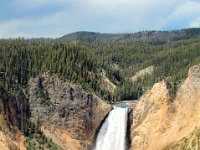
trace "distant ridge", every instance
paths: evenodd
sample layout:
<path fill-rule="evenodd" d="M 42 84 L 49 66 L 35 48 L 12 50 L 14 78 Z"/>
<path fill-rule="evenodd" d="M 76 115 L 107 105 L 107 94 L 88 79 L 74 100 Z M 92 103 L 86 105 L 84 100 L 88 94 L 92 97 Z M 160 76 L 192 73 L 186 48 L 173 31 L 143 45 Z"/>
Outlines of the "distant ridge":
<path fill-rule="evenodd" d="M 64 37 L 59 38 L 59 40 L 64 41 L 78 42 L 87 43 L 120 43 L 139 42 L 151 44 L 162 44 L 167 42 L 180 40 L 189 39 L 200 38 L 200 28 L 189 28 L 187 29 L 178 30 L 166 31 L 143 31 L 135 33 L 118 34 L 102 33 L 92 32 L 84 31 L 76 32 L 69 34 L 62 36 Z"/>

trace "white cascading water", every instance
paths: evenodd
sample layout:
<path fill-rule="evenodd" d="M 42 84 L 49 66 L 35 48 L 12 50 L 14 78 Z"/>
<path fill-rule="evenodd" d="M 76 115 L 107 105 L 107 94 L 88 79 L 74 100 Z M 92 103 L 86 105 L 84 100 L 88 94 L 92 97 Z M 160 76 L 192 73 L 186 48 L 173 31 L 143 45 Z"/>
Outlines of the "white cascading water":
<path fill-rule="evenodd" d="M 126 148 L 126 137 L 127 119 L 127 115 L 128 109 L 127 107 L 125 108 L 114 106 L 114 108 L 109 114 L 109 115 L 102 126 L 98 134 L 96 142 L 95 150 L 125 150 Z"/>

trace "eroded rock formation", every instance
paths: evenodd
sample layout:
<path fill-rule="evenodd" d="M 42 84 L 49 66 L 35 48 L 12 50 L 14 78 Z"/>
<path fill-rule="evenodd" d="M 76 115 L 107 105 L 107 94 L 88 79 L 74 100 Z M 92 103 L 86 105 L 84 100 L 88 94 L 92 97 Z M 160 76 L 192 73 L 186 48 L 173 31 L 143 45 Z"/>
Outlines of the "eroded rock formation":
<path fill-rule="evenodd" d="M 61 80 L 56 76 L 49 76 L 47 73 L 29 81 L 29 98 L 32 121 L 36 122 L 40 122 L 43 131 L 46 136 L 52 139 L 54 143 L 58 144 L 60 146 L 64 149 L 74 150 L 87 149 L 91 149 L 96 132 L 101 122 L 109 112 L 111 110 L 111 106 L 104 102 L 94 94 L 89 94 L 85 92 L 81 86 L 75 85 Z"/>
<path fill-rule="evenodd" d="M 170 97 L 170 85 L 163 81 L 154 85 L 152 89 L 147 92 L 140 100 L 136 106 L 133 112 L 133 122 L 131 130 L 131 149 L 138 150 L 149 150 L 172 149 L 190 149 L 188 148 L 198 149 L 200 148 L 199 141 L 200 133 L 199 135 L 200 121 L 200 65 L 196 65 L 198 66 L 191 67 L 188 74 L 188 78 L 186 80 L 181 86 L 178 91 L 175 98 Z"/>
<path fill-rule="evenodd" d="M 15 95 L 8 93 L 3 89 L 1 87 L 0 92 L 0 148 L 4 150 L 16 150 L 20 149 L 23 150 L 25 149 L 24 142 L 24 137 L 21 130 L 23 129 L 29 115 L 29 111 L 28 102 L 27 102 L 25 97 L 19 95 Z"/>

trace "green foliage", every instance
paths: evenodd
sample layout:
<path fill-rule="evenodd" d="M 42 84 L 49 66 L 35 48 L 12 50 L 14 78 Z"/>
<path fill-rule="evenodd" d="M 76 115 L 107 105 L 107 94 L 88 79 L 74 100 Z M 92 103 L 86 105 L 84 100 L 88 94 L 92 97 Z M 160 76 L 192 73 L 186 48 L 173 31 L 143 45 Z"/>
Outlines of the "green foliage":
<path fill-rule="evenodd" d="M 14 92 L 18 91 L 22 87 L 26 87 L 30 77 L 34 77 L 46 71 L 47 71 L 51 74 L 58 74 L 62 79 L 69 80 L 73 82 L 81 84 L 85 87 L 91 89 L 98 86 L 96 81 L 93 76 L 89 75 L 89 73 L 96 74 L 98 62 L 92 57 L 90 50 L 85 50 L 85 47 L 83 45 L 65 44 L 60 43 L 51 41 L 47 43 L 39 40 L 39 41 L 35 40 L 31 41 L 26 41 L 22 39 L 18 39 L 14 40 L 9 40 L 3 41 L 5 40 L 0 41 L 0 60 L 1 58 L 0 65 L 0 86 L 4 87 L 8 91 Z M 45 93 L 40 93 L 44 94 L 45 97 Z"/>
<path fill-rule="evenodd" d="M 47 105 L 51 103 L 50 100 L 48 91 L 44 88 L 43 89 L 42 85 L 39 84 L 39 87 L 36 91 L 36 96 L 40 98 L 41 98 L 40 104 L 41 104 L 44 105 L 42 104 Z"/>
<path fill-rule="evenodd" d="M 61 42 L 57 40 L 34 39 L 30 40 L 19 39 L 9 40 L 0 40 L 0 86 L 4 88 L 8 91 L 16 93 L 21 89 L 26 89 L 29 79 L 38 75 L 44 72 L 48 72 L 51 74 L 58 74 L 62 79 L 82 85 L 88 92 L 94 92 L 99 96 L 107 100 L 137 99 L 149 88 L 156 82 L 160 81 L 163 79 L 169 80 L 172 84 L 172 93 L 175 95 L 179 83 L 181 83 L 186 78 L 189 67 L 196 64 L 200 63 L 200 41 L 198 38 L 190 39 L 188 35 L 185 40 L 179 40 L 157 44 L 149 44 L 134 42 L 126 42 L 124 38 L 124 42 L 88 43 L 84 44 L 78 43 Z M 112 93 L 102 89 L 99 84 L 100 74 L 104 69 L 108 79 L 117 86 L 116 92 Z M 154 66 L 154 71 L 152 75 L 146 75 L 140 78 L 135 82 L 130 81 L 129 78 L 139 71 L 150 66 Z M 183 31 L 188 32 L 187 35 L 191 34 L 194 38 L 197 30 L 190 30 Z M 40 95 L 43 95 L 44 99 L 48 99 L 48 93 L 41 91 Z M 148 34 L 153 36 L 153 32 Z"/>
<path fill-rule="evenodd" d="M 62 148 L 61 148 L 52 142 L 52 140 L 47 138 L 42 132 L 40 129 L 40 125 L 37 123 L 36 125 L 30 122 L 27 122 L 27 123 L 24 128 L 24 132 L 26 139 L 25 138 L 25 143 L 27 150 L 37 150 L 35 149 L 42 150 L 62 150 Z"/>
<path fill-rule="evenodd" d="M 187 76 L 188 69 L 192 66 L 200 63 L 200 39 L 189 39 L 187 40 L 177 41 L 159 45 L 151 45 L 139 43 L 124 43 L 112 45 L 106 45 L 99 47 L 100 46 L 95 47 L 95 53 L 98 55 L 102 55 L 103 62 L 107 62 L 107 66 L 111 67 L 114 65 L 118 65 L 119 74 L 122 76 L 119 81 L 118 88 L 120 99 L 133 99 L 137 98 L 142 94 L 136 94 L 139 96 L 135 97 L 136 93 L 144 92 L 156 82 L 158 82 L 164 79 L 170 81 L 172 84 L 172 93 L 175 95 L 178 86 Z M 150 66 L 154 66 L 154 71 L 152 75 L 146 75 L 137 81 L 133 83 L 127 83 L 129 78 L 142 69 L 149 67 Z M 104 49 L 103 53 L 98 52 L 102 49 Z M 131 90 L 134 86 L 136 90 Z"/>
<path fill-rule="evenodd" d="M 199 38 L 200 36 L 200 29 L 198 28 L 191 28 L 187 29 L 180 30 L 166 31 L 143 31 L 131 34 L 132 33 L 122 34 L 104 34 L 92 32 L 83 31 L 81 32 L 77 32 L 70 34 L 64 36 L 58 39 L 60 41 L 82 42 L 88 44 L 97 44 L 95 45 L 104 44 L 112 44 L 125 43 L 138 42 L 147 43 L 153 45 L 161 45 L 170 41 L 175 41 L 188 39 Z"/>

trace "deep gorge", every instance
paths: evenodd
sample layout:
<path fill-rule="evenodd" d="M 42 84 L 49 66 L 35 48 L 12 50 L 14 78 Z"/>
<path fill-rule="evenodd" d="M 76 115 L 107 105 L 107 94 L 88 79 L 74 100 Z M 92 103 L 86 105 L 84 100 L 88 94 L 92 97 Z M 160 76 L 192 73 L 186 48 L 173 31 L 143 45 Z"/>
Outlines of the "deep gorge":
<path fill-rule="evenodd" d="M 100 133 L 104 136 L 103 131 L 101 132 L 101 128 L 106 124 L 110 115 L 115 110 L 119 109 L 121 104 L 117 103 L 112 106 L 103 101 L 99 98 L 84 91 L 81 87 L 61 80 L 56 76 L 51 77 L 48 73 L 29 80 L 29 100 L 24 96 L 15 96 L 6 92 L 5 90 L 1 89 L 0 105 L 1 119 L 1 138 L 6 137 L 2 142 L 4 142 L 4 147 L 7 145 L 9 149 L 26 149 L 25 147 L 30 146 L 32 140 L 37 140 L 37 137 L 40 133 L 47 143 L 56 149 L 85 150 L 91 150 L 96 148 L 94 143 L 98 143 L 98 134 Z M 162 81 L 154 85 L 153 88 L 146 92 L 139 101 L 128 102 L 128 107 L 126 111 L 127 116 L 124 126 L 120 127 L 123 131 L 124 142 L 125 147 L 122 146 L 122 150 L 127 149 L 150 149 L 164 149 L 169 148 L 173 149 L 180 148 L 198 148 L 199 126 L 199 107 L 200 103 L 199 98 L 200 64 L 190 68 L 187 79 L 183 83 L 178 90 L 174 99 L 170 98 L 170 87 L 168 82 Z M 41 94 L 42 90 L 46 91 L 48 97 L 46 102 Z M 158 141 L 152 142 L 152 137 Z M 8 143 L 7 139 L 12 139 L 11 142 Z M 116 125 L 121 123 L 120 118 Z M 45 144 L 42 146 L 48 148 L 48 145 Z M 189 140 L 193 141 L 191 146 Z M 115 131 L 111 132 L 114 136 Z M 114 120 L 117 118 L 110 117 Z M 164 139 L 169 138 L 168 141 Z M 110 123 L 114 127 L 115 125 Z"/>
<path fill-rule="evenodd" d="M 22 38 L 10 39 L 0 39 L 0 149 L 11 150 L 81 150 L 94 150 L 97 142 L 101 143 L 102 139 L 108 139 L 114 143 L 109 146 L 126 145 L 121 149 L 132 150 L 153 150 L 200 149 L 200 131 L 199 113 L 200 103 L 199 99 L 200 87 L 200 50 L 199 29 L 185 29 L 174 31 L 148 31 L 131 34 L 105 34 L 89 32 L 81 32 L 73 33 L 57 39 L 26 39 Z M 115 112 L 115 106 L 123 107 L 121 103 L 128 103 L 127 117 L 125 125 L 120 117 L 122 113 Z M 101 132 L 110 134 L 111 135 L 101 134 L 103 138 L 97 139 L 104 125 L 108 126 L 110 131 Z M 119 142 L 113 142 L 118 138 L 115 133 L 123 137 Z M 109 145 L 108 140 L 103 140 L 103 145 Z M 108 122 L 109 119 L 118 122 L 116 123 Z M 123 133 L 117 133 L 123 129 Z M 123 123 L 123 127 L 119 126 Z"/>

